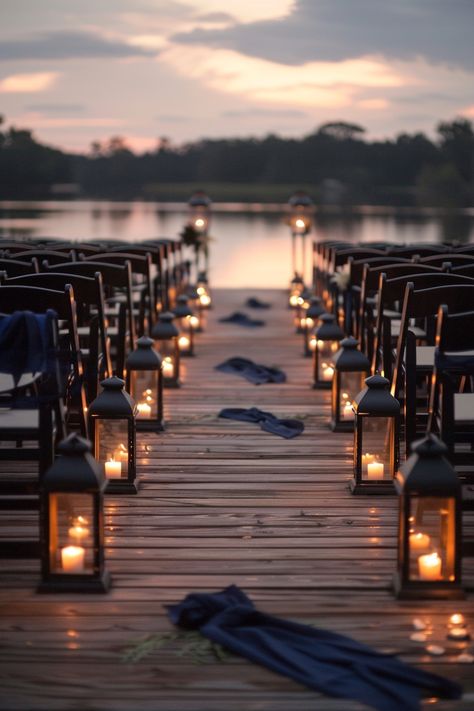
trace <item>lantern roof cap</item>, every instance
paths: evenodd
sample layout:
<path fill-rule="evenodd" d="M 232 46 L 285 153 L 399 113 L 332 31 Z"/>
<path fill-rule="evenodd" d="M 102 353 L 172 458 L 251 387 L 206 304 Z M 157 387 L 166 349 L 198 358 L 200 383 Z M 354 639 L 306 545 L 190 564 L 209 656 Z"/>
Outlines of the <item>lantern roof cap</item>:
<path fill-rule="evenodd" d="M 315 296 L 316 300 L 315 301 L 313 297 L 310 302 L 310 305 L 306 311 L 306 316 L 313 318 L 321 316 L 325 311 L 324 307 L 323 307 L 319 298 Z"/>
<path fill-rule="evenodd" d="M 159 340 L 169 340 L 179 335 L 179 332 L 177 328 L 173 323 L 174 313 L 168 311 L 160 313 L 158 322 L 153 326 L 152 333 L 152 337 Z"/>
<path fill-rule="evenodd" d="M 291 207 L 296 207 L 301 206 L 306 207 L 310 207 L 314 205 L 313 201 L 309 195 L 303 191 L 297 191 L 289 198 L 288 203 Z"/>
<path fill-rule="evenodd" d="M 340 343 L 341 347 L 337 353 L 334 361 L 336 369 L 341 372 L 364 372 L 368 373 L 370 370 L 370 364 L 367 356 L 358 349 L 359 341 L 355 338 L 351 336 L 343 339 Z"/>
<path fill-rule="evenodd" d="M 438 437 L 430 433 L 425 438 L 413 442 L 411 455 L 401 467 L 396 479 L 396 487 L 399 493 L 403 491 L 432 497 L 453 496 L 460 494 L 461 488 L 459 479 L 453 467 L 446 457 L 447 447 Z"/>
<path fill-rule="evenodd" d="M 190 197 L 188 201 L 188 205 L 192 207 L 210 207 L 212 202 L 208 195 L 203 191 L 197 191 Z"/>
<path fill-rule="evenodd" d="M 162 359 L 160 354 L 154 349 L 154 340 L 147 336 L 141 336 L 137 341 L 135 350 L 132 351 L 127 357 L 126 361 L 127 367 L 131 370 L 157 370 L 161 367 Z"/>
<path fill-rule="evenodd" d="M 177 302 L 178 302 L 176 306 L 173 310 L 174 316 L 179 317 L 193 316 L 193 311 L 191 307 L 188 303 L 188 298 L 185 294 L 178 296 Z"/>
<path fill-rule="evenodd" d="M 318 340 L 341 340 L 344 338 L 344 334 L 340 326 L 336 323 L 334 314 L 328 313 L 324 313 L 320 316 L 321 324 L 316 330 L 315 334 Z"/>
<path fill-rule="evenodd" d="M 103 388 L 103 392 L 99 393 L 89 407 L 89 415 L 91 416 L 112 419 L 129 418 L 134 416 L 135 408 L 135 403 L 128 392 L 124 390 L 125 382 L 116 376 L 113 376 L 102 381 L 100 384 Z"/>
<path fill-rule="evenodd" d="M 43 478 L 42 487 L 45 492 L 98 493 L 107 485 L 101 468 L 91 453 L 92 446 L 90 442 L 73 432 L 58 445 L 59 456 L 45 473 Z"/>
<path fill-rule="evenodd" d="M 385 416 L 398 416 L 400 412 L 400 403 L 389 391 L 390 384 L 389 380 L 377 373 L 365 379 L 365 387 L 354 399 L 356 413 L 364 415 Z"/>

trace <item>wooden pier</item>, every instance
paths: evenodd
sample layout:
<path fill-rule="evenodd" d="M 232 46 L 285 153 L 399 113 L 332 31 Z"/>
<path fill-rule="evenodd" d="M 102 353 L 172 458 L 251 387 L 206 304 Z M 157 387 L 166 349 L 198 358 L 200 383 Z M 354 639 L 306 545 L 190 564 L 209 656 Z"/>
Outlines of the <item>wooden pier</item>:
<path fill-rule="evenodd" d="M 38 561 L 3 561 L 0 579 L 0 711 L 351 711 L 364 708 L 356 703 L 323 697 L 233 655 L 221 659 L 196 635 L 180 635 L 135 664 L 122 661 L 126 646 L 148 635 L 177 632 L 167 620 L 164 604 L 180 601 L 190 591 L 215 591 L 235 582 L 265 611 L 347 634 L 380 650 L 400 653 L 403 659 L 461 681 L 466 687 L 462 702 L 431 702 L 430 708 L 474 710 L 474 666 L 455 661 L 463 646 L 445 639 L 448 615 L 463 611 L 474 628 L 474 595 L 461 602 L 397 602 L 390 589 L 396 558 L 397 497 L 353 497 L 347 489 L 352 470 L 352 435 L 331 433 L 328 428 L 330 393 L 310 388 L 310 361 L 302 357 L 301 337 L 294 334 L 284 292 L 262 291 L 256 295 L 273 303 L 273 308 L 256 316 L 267 321 L 265 328 L 247 329 L 217 322 L 220 317 L 241 308 L 252 290 L 217 290 L 206 331 L 198 338 L 196 358 L 184 360 L 184 388 L 166 391 L 168 424 L 165 434 L 139 434 L 139 467 L 142 483 L 138 496 L 106 497 L 107 560 L 114 586 L 107 596 L 38 595 L 35 591 L 39 576 Z M 289 441 L 261 431 L 257 425 L 218 419 L 216 414 L 223 406 L 258 407 L 282 416 L 303 418 L 305 434 Z M 214 366 L 235 354 L 284 369 L 289 379 L 285 384 L 255 386 L 238 377 L 215 372 Z M 37 513 L 1 512 L 0 533 L 35 534 Z M 422 618 L 434 626 L 429 641 L 447 648 L 443 657 L 428 656 L 424 644 L 411 641 L 413 618 Z M 474 586 L 474 565 L 465 565 L 465 580 Z"/>

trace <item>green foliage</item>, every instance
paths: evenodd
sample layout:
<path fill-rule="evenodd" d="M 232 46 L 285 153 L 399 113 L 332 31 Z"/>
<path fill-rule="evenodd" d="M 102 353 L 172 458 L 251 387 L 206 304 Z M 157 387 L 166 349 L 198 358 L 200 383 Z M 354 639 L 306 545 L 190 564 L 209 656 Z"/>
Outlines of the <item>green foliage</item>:
<path fill-rule="evenodd" d="M 189 657 L 194 664 L 203 664 L 211 662 L 225 662 L 233 655 L 220 645 L 204 637 L 197 631 L 180 631 L 160 634 L 152 634 L 138 640 L 132 641 L 126 648 L 122 656 L 122 663 L 137 663 L 151 654 L 163 648 L 167 648 L 167 653 L 173 654 L 177 657 Z"/>
<path fill-rule="evenodd" d="M 30 130 L 9 127 L 0 121 L 0 198 L 43 198 L 51 194 L 51 187 L 57 183 L 75 183 L 86 196 L 116 199 L 130 199 L 136 197 L 170 200 L 187 199 L 199 184 L 216 200 L 285 202 L 295 189 L 304 188 L 320 203 L 326 199 L 325 185 L 340 185 L 340 200 L 350 204 L 364 203 L 408 204 L 416 197 L 423 204 L 472 204 L 474 200 L 474 126 L 468 119 L 460 118 L 438 125 L 438 142 L 420 133 L 402 134 L 393 139 L 371 141 L 365 140 L 363 127 L 343 121 L 325 123 L 309 135 L 296 139 L 283 138 L 272 134 L 260 139 L 254 138 L 208 139 L 177 146 L 167 138 L 160 139 L 155 150 L 138 155 L 131 151 L 122 137 L 114 136 L 107 141 L 93 143 L 89 154 L 71 155 L 39 143 Z M 192 247 L 204 249 L 190 232 L 182 236 Z"/>

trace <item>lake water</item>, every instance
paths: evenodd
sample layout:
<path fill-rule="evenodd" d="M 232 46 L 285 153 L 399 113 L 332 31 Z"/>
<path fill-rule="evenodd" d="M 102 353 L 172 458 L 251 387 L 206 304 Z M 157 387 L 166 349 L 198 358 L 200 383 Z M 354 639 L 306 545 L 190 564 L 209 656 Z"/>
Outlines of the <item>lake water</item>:
<path fill-rule="evenodd" d="M 111 238 L 137 242 L 141 239 L 161 237 L 177 237 L 187 218 L 186 205 L 174 203 L 86 201 L 0 202 L 0 237 L 51 237 L 86 240 Z M 289 229 L 285 221 L 284 205 L 215 203 L 213 207 L 210 233 L 214 239 L 211 248 L 211 282 L 214 287 L 280 287 L 287 284 L 291 268 L 291 250 Z M 308 276 L 311 239 L 338 239 L 356 242 L 385 241 L 404 243 L 455 240 L 462 242 L 474 241 L 474 209 L 444 214 L 431 210 L 395 210 L 388 208 L 360 208 L 349 213 L 335 210 L 316 213 L 312 231 L 306 240 L 307 270 Z"/>

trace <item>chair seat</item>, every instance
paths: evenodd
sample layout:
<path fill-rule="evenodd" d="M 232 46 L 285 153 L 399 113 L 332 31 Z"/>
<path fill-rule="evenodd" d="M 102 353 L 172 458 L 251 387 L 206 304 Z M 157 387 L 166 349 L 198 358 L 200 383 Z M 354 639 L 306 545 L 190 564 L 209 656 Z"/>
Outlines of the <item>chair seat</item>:
<path fill-rule="evenodd" d="M 384 309 L 383 313 L 384 317 L 386 317 L 392 319 L 396 319 L 400 320 L 401 315 L 399 311 L 397 311 L 389 309 Z M 376 318 L 378 314 L 377 309 L 374 309 L 374 315 Z"/>
<path fill-rule="evenodd" d="M 5 373 L 0 373 L 0 393 L 6 392 L 10 392 L 18 388 L 27 387 L 34 384 L 36 380 L 40 377 L 41 373 L 25 373 L 21 375 L 19 380 L 15 386 L 15 384 L 12 375 Z"/>
<path fill-rule="evenodd" d="M 459 393 L 454 395 L 454 417 L 456 422 L 469 422 L 474 424 L 474 393 Z"/>
<path fill-rule="evenodd" d="M 401 321 L 397 320 L 391 320 L 391 337 L 398 337 L 400 333 L 400 329 Z M 409 329 L 415 336 L 418 339 L 426 339 L 426 332 L 422 329 L 416 326 L 410 326 Z"/>
<path fill-rule="evenodd" d="M 416 349 L 416 361 L 417 367 L 426 368 L 432 369 L 434 364 L 435 346 L 418 346 Z"/>
<path fill-rule="evenodd" d="M 37 430 L 39 427 L 39 411 L 36 409 L 14 409 L 0 408 L 0 439 L 9 432 L 14 430 L 16 434 L 17 432 Z"/>

